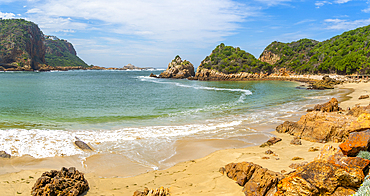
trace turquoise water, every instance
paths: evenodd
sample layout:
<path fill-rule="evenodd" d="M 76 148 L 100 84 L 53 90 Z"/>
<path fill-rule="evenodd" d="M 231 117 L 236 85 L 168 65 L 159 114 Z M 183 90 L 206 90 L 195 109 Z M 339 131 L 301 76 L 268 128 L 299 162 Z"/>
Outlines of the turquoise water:
<path fill-rule="evenodd" d="M 322 91 L 311 91 L 294 88 L 299 84 L 292 82 L 280 81 L 210 82 L 151 78 L 147 76 L 152 72 L 157 75 L 162 71 L 70 71 L 66 72 L 6 72 L 0 73 L 0 149 L 9 152 L 14 156 L 29 154 L 37 158 L 64 155 L 85 154 L 72 144 L 76 137 L 90 143 L 98 152 L 110 152 L 123 153 L 131 159 L 152 167 L 176 153 L 173 145 L 177 140 L 189 138 L 214 139 L 236 138 L 242 135 L 245 142 L 255 143 L 244 138 L 250 134 L 268 134 L 266 133 L 257 133 L 250 126 L 263 125 L 280 121 L 308 104 L 316 103 L 317 99 L 326 100 L 327 96 L 322 96 Z M 147 158 L 146 154 L 155 153 L 156 157 Z"/>

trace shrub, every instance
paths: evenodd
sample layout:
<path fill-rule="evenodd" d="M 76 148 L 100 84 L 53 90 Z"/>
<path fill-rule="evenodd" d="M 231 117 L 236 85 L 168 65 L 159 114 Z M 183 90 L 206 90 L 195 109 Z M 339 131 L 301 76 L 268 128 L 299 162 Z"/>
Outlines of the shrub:
<path fill-rule="evenodd" d="M 370 160 L 370 152 L 366 151 L 360 151 L 357 156 L 358 157 L 365 159 L 366 159 Z"/>
<path fill-rule="evenodd" d="M 353 196 L 366 196 L 370 195 L 370 175 L 366 176 L 366 177 L 364 181 L 358 190 Z"/>

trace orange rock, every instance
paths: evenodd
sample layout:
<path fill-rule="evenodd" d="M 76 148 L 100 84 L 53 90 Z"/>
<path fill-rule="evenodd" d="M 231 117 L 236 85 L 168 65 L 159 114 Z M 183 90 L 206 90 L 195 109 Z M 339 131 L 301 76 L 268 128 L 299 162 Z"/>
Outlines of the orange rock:
<path fill-rule="evenodd" d="M 325 145 L 321 150 L 320 154 L 314 159 L 317 160 L 324 160 L 329 162 L 333 164 L 339 164 L 341 159 L 341 158 L 345 157 L 345 156 L 342 151 L 339 147 L 336 148 L 330 145 Z"/>
<path fill-rule="evenodd" d="M 370 146 L 370 130 L 367 130 L 367 131 L 351 133 L 349 136 L 349 138 L 343 143 L 339 145 L 345 156 L 346 155 L 351 156 L 355 156 L 362 150 L 368 150 Z M 363 116 L 362 114 L 359 118 L 362 116 Z"/>
<path fill-rule="evenodd" d="M 363 113 L 358 117 L 356 121 L 351 122 L 349 129 L 350 132 L 355 132 L 362 131 L 368 129 L 370 129 L 370 114 L 366 113 Z"/>

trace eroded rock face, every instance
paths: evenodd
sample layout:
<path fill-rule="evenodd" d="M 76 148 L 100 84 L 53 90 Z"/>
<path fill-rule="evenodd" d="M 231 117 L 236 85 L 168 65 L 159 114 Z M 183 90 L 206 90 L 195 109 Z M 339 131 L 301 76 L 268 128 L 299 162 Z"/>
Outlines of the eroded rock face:
<path fill-rule="evenodd" d="M 226 74 L 215 70 L 211 70 L 203 68 L 202 69 L 198 68 L 194 78 L 191 79 L 198 80 L 203 80 L 208 81 L 208 80 L 212 81 L 233 80 L 237 81 L 240 80 L 259 79 L 267 78 L 268 74 L 260 73 L 255 73 L 253 74 L 245 72 L 242 72 L 234 74 Z"/>
<path fill-rule="evenodd" d="M 266 51 L 266 49 L 262 54 L 258 60 L 262 61 L 263 62 L 269 63 L 271 65 L 275 64 L 276 62 L 280 60 L 280 56 L 279 56 L 275 54 L 270 51 Z"/>
<path fill-rule="evenodd" d="M 303 195 L 307 196 L 322 195 L 330 195 L 335 193 L 338 194 L 338 192 L 343 193 L 354 192 L 350 190 L 356 189 L 360 186 L 364 179 L 364 175 L 361 169 L 357 168 L 349 168 L 329 163 L 329 162 L 321 160 L 311 162 L 304 166 L 298 168 L 295 172 L 291 173 L 285 178 L 280 181 L 277 187 L 277 193 L 274 195 L 282 195 L 286 196 L 295 195 Z"/>
<path fill-rule="evenodd" d="M 243 162 L 241 163 L 231 163 L 220 169 L 230 178 L 236 181 L 239 185 L 244 187 L 243 192 L 247 195 L 259 195 L 263 196 L 268 195 L 273 195 L 276 191 L 276 186 L 279 181 L 284 178 L 281 173 L 271 171 L 256 164 L 248 162 Z"/>
<path fill-rule="evenodd" d="M 11 155 L 7 153 L 4 151 L 0 151 L 0 158 L 11 158 Z"/>
<path fill-rule="evenodd" d="M 260 147 L 264 147 L 273 145 L 283 140 L 281 138 L 273 137 L 271 138 L 267 141 L 264 143 L 260 145 Z"/>
<path fill-rule="evenodd" d="M 339 145 L 339 146 L 342 151 L 344 155 L 351 156 L 355 156 L 361 151 L 366 151 L 369 149 L 370 145 L 370 130 L 366 130 L 368 131 L 350 133 L 350 134 L 347 140 L 343 143 Z"/>
<path fill-rule="evenodd" d="M 190 62 L 186 60 L 182 61 L 180 57 L 181 56 L 176 56 L 174 60 L 172 60 L 171 64 L 170 62 L 167 69 L 158 76 L 161 78 L 170 78 L 181 79 L 190 77 L 195 75 L 194 68 L 194 67 Z"/>
<path fill-rule="evenodd" d="M 350 109 L 346 115 L 350 115 L 355 117 L 359 117 L 361 114 L 366 113 L 370 114 L 370 105 L 362 107 L 361 106 L 357 106 Z"/>
<path fill-rule="evenodd" d="M 43 173 L 42 175 L 36 182 L 32 189 L 31 194 L 33 196 L 44 196 L 48 195 L 69 196 L 77 196 L 82 194 L 90 188 L 87 181 L 84 177 L 84 173 L 81 173 L 73 167 L 68 169 L 63 167 L 60 171 L 54 170 L 47 172 Z"/>

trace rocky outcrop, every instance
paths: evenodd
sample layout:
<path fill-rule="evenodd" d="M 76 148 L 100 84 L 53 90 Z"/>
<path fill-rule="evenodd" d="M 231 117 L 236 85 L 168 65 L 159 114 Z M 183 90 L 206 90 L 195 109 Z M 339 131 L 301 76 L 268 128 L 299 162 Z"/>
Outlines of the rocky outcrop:
<path fill-rule="evenodd" d="M 274 137 L 272 138 L 271 138 L 267 141 L 264 143 L 260 145 L 260 147 L 264 147 L 273 145 L 283 140 L 280 138 Z"/>
<path fill-rule="evenodd" d="M 189 61 L 185 60 L 181 60 L 180 56 L 176 56 L 175 59 L 170 62 L 167 69 L 158 76 L 161 78 L 171 78 L 180 79 L 187 78 L 191 77 L 195 75 L 194 71 L 194 67 Z"/>
<path fill-rule="evenodd" d="M 240 163 L 230 163 L 224 167 L 220 168 L 220 172 L 230 178 L 236 181 L 237 184 L 244 187 L 242 191 L 247 195 L 256 195 L 267 196 L 273 195 L 276 191 L 276 186 L 280 180 L 284 177 L 281 173 L 271 171 L 256 164 L 248 162 L 244 162 Z"/>
<path fill-rule="evenodd" d="M 366 106 L 357 106 L 352 108 L 348 111 L 346 115 L 350 115 L 355 117 L 359 117 L 361 114 L 366 113 L 370 114 L 370 105 Z"/>
<path fill-rule="evenodd" d="M 369 95 L 362 95 L 357 99 L 365 99 L 369 98 Z"/>
<path fill-rule="evenodd" d="M 334 89 L 334 86 L 341 83 L 341 82 L 326 75 L 326 76 L 323 77 L 322 80 L 319 81 L 312 84 L 313 85 L 309 88 L 314 89 L 320 90 L 329 89 Z"/>
<path fill-rule="evenodd" d="M 8 19 L 4 20 L 0 20 L 0 66 L 2 69 L 16 71 L 28 71 L 37 70 L 42 64 L 46 64 L 45 58 L 45 54 L 44 35 L 36 24 L 22 19 Z"/>
<path fill-rule="evenodd" d="M 134 192 L 133 196 L 171 196 L 170 191 L 168 188 L 161 187 L 158 189 L 153 189 L 149 190 L 148 188 L 145 188 L 144 191 L 138 191 L 138 190 Z"/>
<path fill-rule="evenodd" d="M 350 168 L 330 163 L 324 160 L 318 160 L 309 163 L 303 166 L 298 168 L 295 172 L 291 173 L 285 178 L 281 180 L 277 186 L 277 193 L 274 195 L 280 195 L 284 196 L 297 195 L 311 196 L 318 195 L 342 195 L 353 194 L 355 189 L 359 188 L 365 177 L 361 168 Z"/>
<path fill-rule="evenodd" d="M 129 64 L 125 66 L 124 65 L 123 70 L 140 70 L 145 68 L 143 68 L 137 67 L 131 64 Z"/>
<path fill-rule="evenodd" d="M 68 169 L 63 167 L 60 171 L 54 170 L 47 172 L 43 173 L 42 175 L 36 182 L 32 189 L 31 195 L 34 196 L 56 195 L 61 196 L 77 196 L 82 194 L 88 190 L 89 188 L 88 182 L 85 178 L 83 173 L 81 173 L 73 167 Z"/>
<path fill-rule="evenodd" d="M 200 69 L 198 68 L 194 78 L 192 78 L 190 79 L 196 80 L 213 81 L 232 80 L 237 80 L 235 81 L 242 80 L 253 80 L 262 79 L 267 77 L 267 74 L 260 73 L 250 74 L 252 73 L 242 72 L 234 74 L 227 74 L 214 70 L 204 69 L 206 68 Z"/>
<path fill-rule="evenodd" d="M 0 158 L 11 158 L 11 155 L 7 153 L 4 151 L 0 151 Z"/>
<path fill-rule="evenodd" d="M 335 112 L 343 110 L 338 106 L 338 100 L 336 98 L 332 98 L 329 102 L 323 104 L 319 104 L 315 105 L 313 109 L 308 109 L 307 112 L 315 111 L 328 112 Z"/>
<path fill-rule="evenodd" d="M 259 60 L 263 62 L 265 62 L 271 65 L 275 64 L 276 62 L 280 60 L 280 56 L 278 56 L 278 55 L 271 52 L 272 51 L 267 51 L 265 50 L 258 59 Z"/>

